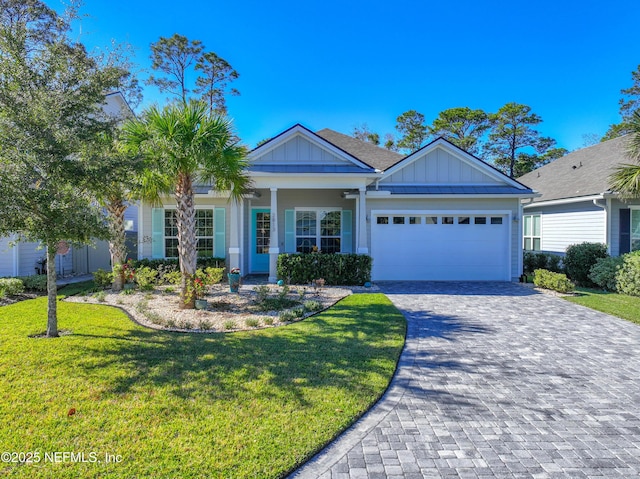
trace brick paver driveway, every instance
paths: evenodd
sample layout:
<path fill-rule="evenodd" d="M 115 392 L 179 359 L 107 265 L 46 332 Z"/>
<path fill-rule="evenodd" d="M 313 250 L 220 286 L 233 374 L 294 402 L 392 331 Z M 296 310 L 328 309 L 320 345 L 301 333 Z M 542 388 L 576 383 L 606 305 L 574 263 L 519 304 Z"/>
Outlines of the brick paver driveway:
<path fill-rule="evenodd" d="M 411 478 L 415 477 L 522 478 L 640 477 L 640 326 L 575 305 L 558 298 L 537 293 L 521 285 L 502 283 L 387 283 L 381 287 L 408 319 L 408 337 L 395 378 L 385 396 L 368 414 L 309 463 L 294 474 L 294 478 Z"/>

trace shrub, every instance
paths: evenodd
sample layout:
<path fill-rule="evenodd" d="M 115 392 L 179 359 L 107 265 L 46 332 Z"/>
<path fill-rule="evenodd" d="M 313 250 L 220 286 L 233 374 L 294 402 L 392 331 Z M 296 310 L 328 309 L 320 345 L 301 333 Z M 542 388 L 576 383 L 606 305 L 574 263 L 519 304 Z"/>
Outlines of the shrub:
<path fill-rule="evenodd" d="M 296 319 L 296 315 L 290 310 L 285 310 L 280 313 L 278 318 L 279 322 L 284 323 L 292 321 Z"/>
<path fill-rule="evenodd" d="M 595 265 L 591 269 L 589 275 L 589 279 L 598 286 L 605 290 L 614 292 L 617 291 L 617 274 L 623 263 L 623 257 L 609 257 L 598 259 Z"/>
<path fill-rule="evenodd" d="M 234 320 L 226 320 L 223 324 L 224 329 L 228 330 L 233 329 L 236 327 L 235 322 Z"/>
<path fill-rule="evenodd" d="M 585 242 L 580 244 L 570 245 L 566 250 L 566 254 L 564 258 L 564 263 L 566 270 L 567 276 L 580 285 L 585 286 L 593 286 L 593 282 L 590 280 L 589 275 L 591 268 L 596 264 L 597 260 L 608 256 L 606 245 L 599 243 L 593 243 Z"/>
<path fill-rule="evenodd" d="M 176 286 L 181 284 L 182 279 L 182 275 L 180 271 L 172 271 L 170 272 L 166 272 L 162 277 L 162 281 L 169 284 L 176 285 Z"/>
<path fill-rule="evenodd" d="M 622 265 L 616 276 L 617 281 L 616 283 L 617 291 L 624 294 L 636 296 L 640 296 L 640 251 L 636 251 L 622 256 Z"/>
<path fill-rule="evenodd" d="M 207 267 L 203 270 L 207 277 L 208 284 L 216 284 L 221 283 L 224 275 L 225 267 Z"/>
<path fill-rule="evenodd" d="M 266 325 L 271 325 L 275 322 L 274 321 L 273 317 L 267 316 L 263 318 L 263 323 Z"/>
<path fill-rule="evenodd" d="M 304 254 L 296 253 L 294 254 L 282 254 L 278 255 L 277 272 L 278 276 L 290 284 L 307 284 L 318 278 L 324 278 L 327 285 L 361 285 L 371 280 L 371 270 L 372 260 L 369 255 L 357 254 L 330 254 L 314 253 Z"/>
<path fill-rule="evenodd" d="M 254 288 L 254 290 L 257 296 L 257 301 L 258 303 L 262 303 L 267 299 L 270 292 L 270 289 L 268 285 L 259 285 Z"/>
<path fill-rule="evenodd" d="M 132 267 L 137 268 L 145 266 L 160 272 L 169 271 L 175 271 L 179 270 L 179 263 L 178 259 L 143 259 L 132 261 Z M 199 257 L 197 260 L 197 268 L 201 268 L 204 269 L 208 267 L 219 268 L 225 269 L 225 258 L 209 258 Z"/>
<path fill-rule="evenodd" d="M 198 329 L 203 330 L 208 330 L 212 329 L 213 325 L 212 322 L 207 319 L 203 319 L 205 318 L 198 320 Z"/>
<path fill-rule="evenodd" d="M 258 319 L 254 318 L 246 318 L 245 321 L 245 325 L 248 327 L 258 327 L 260 322 Z"/>
<path fill-rule="evenodd" d="M 575 285 L 569 280 L 565 274 L 552 272 L 544 269 L 535 270 L 534 284 L 539 287 L 556 291 L 562 293 L 568 293 L 574 291 Z"/>
<path fill-rule="evenodd" d="M 25 288 L 25 286 L 22 280 L 18 278 L 0 278 L 0 297 L 17 295 L 23 292 Z"/>
<path fill-rule="evenodd" d="M 34 275 L 30 276 L 22 276 L 18 278 L 23 282 L 25 290 L 43 292 L 47 291 L 47 275 Z"/>
<path fill-rule="evenodd" d="M 93 296 L 98 302 L 105 302 L 106 300 L 106 294 L 102 289 L 101 291 L 94 293 Z"/>
<path fill-rule="evenodd" d="M 101 288 L 105 288 L 110 287 L 113 281 L 113 273 L 109 272 L 102 269 L 99 269 L 93 273 L 94 283 L 97 287 Z"/>
<path fill-rule="evenodd" d="M 563 272 L 562 261 L 562 257 L 558 254 L 529 251 L 525 251 L 523 257 L 523 272 L 526 274 L 531 274 L 537 269 L 544 269 L 558 273 Z"/>
<path fill-rule="evenodd" d="M 313 312 L 322 310 L 323 308 L 322 304 L 318 301 L 314 300 L 311 300 L 304 302 L 304 308 L 306 311 Z"/>
<path fill-rule="evenodd" d="M 135 269 L 134 280 L 142 291 L 149 291 L 154 289 L 155 284 L 158 271 L 146 266 L 141 266 Z"/>

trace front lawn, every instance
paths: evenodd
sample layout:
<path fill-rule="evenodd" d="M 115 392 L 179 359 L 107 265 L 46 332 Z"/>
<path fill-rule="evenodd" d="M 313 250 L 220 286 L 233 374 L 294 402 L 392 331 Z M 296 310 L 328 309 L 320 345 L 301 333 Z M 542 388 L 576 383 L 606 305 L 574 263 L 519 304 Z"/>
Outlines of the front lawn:
<path fill-rule="evenodd" d="M 112 307 L 59 302 L 59 329 L 69 333 L 57 339 L 31 338 L 45 328 L 46 297 L 0 307 L 0 450 L 11 452 L 38 451 L 38 464 L 0 463 L 0 475 L 7 477 L 35 477 L 62 478 L 95 477 L 218 478 L 243 477 L 276 478 L 300 464 L 367 410 L 387 388 L 403 345 L 406 325 L 403 317 L 383 294 L 364 294 L 348 296 L 332 308 L 307 320 L 284 327 L 228 334 L 183 334 L 145 329 L 131 322 L 122 311 Z M 106 453 L 119 462 L 105 463 Z M 72 451 L 76 456 L 53 454 Z"/>
<path fill-rule="evenodd" d="M 578 288 L 576 291 L 579 295 L 565 297 L 566 300 L 609 314 L 640 324 L 640 297 L 605 292 L 600 290 L 583 288 Z"/>

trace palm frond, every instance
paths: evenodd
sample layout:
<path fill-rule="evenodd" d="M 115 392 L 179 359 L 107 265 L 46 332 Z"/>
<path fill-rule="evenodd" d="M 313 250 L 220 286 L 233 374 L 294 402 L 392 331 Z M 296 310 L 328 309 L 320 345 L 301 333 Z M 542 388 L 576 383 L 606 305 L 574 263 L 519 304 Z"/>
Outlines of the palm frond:
<path fill-rule="evenodd" d="M 626 199 L 636 198 L 640 197 L 640 164 L 624 164 L 615 168 L 614 173 L 610 175 L 609 179 L 610 187 L 613 191 L 619 194 L 621 198 Z"/>

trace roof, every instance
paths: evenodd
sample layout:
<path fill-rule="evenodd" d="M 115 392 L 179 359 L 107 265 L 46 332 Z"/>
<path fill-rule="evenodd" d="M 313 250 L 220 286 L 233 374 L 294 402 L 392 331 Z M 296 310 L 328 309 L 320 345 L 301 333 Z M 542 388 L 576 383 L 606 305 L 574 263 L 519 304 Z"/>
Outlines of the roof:
<path fill-rule="evenodd" d="M 631 162 L 626 156 L 628 135 L 613 139 L 572 152 L 519 178 L 517 180 L 542 194 L 534 202 L 547 201 L 582 197 L 596 195 L 610 192 L 608 178 L 616 166 Z"/>
<path fill-rule="evenodd" d="M 254 172 L 283 173 L 364 173 L 368 173 L 368 171 L 356 165 L 324 165 L 320 164 L 316 165 L 310 164 L 297 164 L 267 165 L 253 164 L 250 169 Z"/>
<path fill-rule="evenodd" d="M 403 155 L 375 145 L 341 133 L 326 128 L 316 132 L 316 134 L 335 146 L 341 149 L 365 163 L 379 170 L 384 170 L 402 159 Z"/>
<path fill-rule="evenodd" d="M 379 184 L 379 190 L 384 191 L 389 191 L 393 194 L 418 194 L 441 195 L 458 195 L 462 194 L 471 195 L 516 195 L 520 196 L 532 192 L 514 186 L 504 185 L 415 185 L 399 185 Z M 375 190 L 375 185 L 371 185 L 367 190 Z"/>

